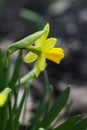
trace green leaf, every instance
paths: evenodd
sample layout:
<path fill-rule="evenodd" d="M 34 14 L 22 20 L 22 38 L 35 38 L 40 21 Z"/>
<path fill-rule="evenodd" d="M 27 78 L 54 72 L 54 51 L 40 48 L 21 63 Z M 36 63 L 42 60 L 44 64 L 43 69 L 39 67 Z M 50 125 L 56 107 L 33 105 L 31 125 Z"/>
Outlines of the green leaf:
<path fill-rule="evenodd" d="M 40 123 L 38 127 L 39 129 L 39 127 L 43 127 L 43 128 L 47 129 L 53 121 L 54 119 L 55 121 L 55 119 L 64 106 L 68 98 L 70 90 L 70 87 L 67 87 L 62 93 L 59 97 L 55 103 L 48 112 L 46 116 L 44 118 Z"/>
<path fill-rule="evenodd" d="M 18 107 L 15 111 L 15 112 L 14 116 L 15 114 L 14 123 L 17 127 L 16 129 L 19 127 L 18 122 L 22 109 L 26 96 L 26 90 L 25 88 L 22 98 Z"/>
<path fill-rule="evenodd" d="M 42 115 L 47 107 L 48 104 L 47 103 L 43 103 L 38 109 L 36 114 L 35 115 L 35 116 L 32 121 L 31 124 L 31 126 L 32 128 L 36 126 L 40 119 L 41 119 Z"/>
<path fill-rule="evenodd" d="M 17 101 L 19 92 L 20 84 L 20 78 L 19 76 L 19 81 L 17 82 L 19 82 L 16 88 L 15 86 L 13 91 L 15 92 L 13 93 L 14 99 L 13 111 L 15 116 L 15 112 L 17 111 Z"/>
<path fill-rule="evenodd" d="M 36 123 L 37 125 L 37 121 L 38 123 L 41 118 L 42 116 L 42 113 L 43 115 L 48 107 L 48 103 L 44 100 L 46 100 L 47 88 L 47 86 L 44 86 L 44 90 L 43 95 L 38 107 L 34 117 L 31 122 L 31 126 L 32 128 L 35 127 Z"/>
<path fill-rule="evenodd" d="M 79 120 L 80 116 L 81 115 L 76 115 L 67 120 L 56 128 L 53 130 L 70 130 L 71 127 Z"/>
<path fill-rule="evenodd" d="M 3 89 L 3 61 L 2 50 L 0 48 L 0 91 L 4 90 Z"/>
<path fill-rule="evenodd" d="M 46 86 L 46 88 L 48 99 L 48 101 L 49 103 L 53 95 L 53 86 L 49 84 L 49 81 L 47 71 L 45 69 L 44 74 L 44 82 L 45 82 L 44 86 Z"/>
<path fill-rule="evenodd" d="M 50 83 L 49 88 L 49 101 L 50 101 L 53 95 L 54 90 L 52 85 Z"/>
<path fill-rule="evenodd" d="M 0 107 L 0 125 L 1 123 L 0 128 L 1 130 L 5 130 L 7 125 L 8 117 L 7 102 L 1 109 Z"/>
<path fill-rule="evenodd" d="M 86 118 L 84 119 L 83 119 L 77 123 L 72 127 L 70 127 L 72 128 L 68 130 L 86 130 L 87 128 L 87 118 Z"/>
<path fill-rule="evenodd" d="M 17 121 L 19 119 L 23 105 L 25 100 L 26 94 L 27 93 L 26 90 L 27 89 L 25 89 L 21 100 L 19 105 L 17 109 L 16 108 L 16 112 L 15 115 L 16 113 L 15 117 L 15 121 Z"/>
<path fill-rule="evenodd" d="M 23 106 L 25 101 L 30 88 L 32 83 L 34 79 L 35 78 L 33 78 L 29 80 L 25 88 L 23 95 L 19 104 L 19 105 L 15 111 L 15 121 L 16 123 L 19 119 L 22 109 Z"/>
<path fill-rule="evenodd" d="M 49 102 L 48 104 L 49 100 L 49 96 L 47 101 L 47 95 L 49 95 L 49 91 L 51 93 L 50 98 L 51 98 L 53 91 L 53 90 L 52 86 L 49 86 L 48 88 L 48 83 L 46 82 L 48 78 L 45 80 L 45 83 L 43 95 L 38 107 L 34 117 L 31 122 L 31 128 L 32 130 L 36 128 L 36 127 L 39 123 L 40 121 L 45 115 L 48 110 L 48 106 Z M 30 129 L 28 126 L 27 130 Z"/>
<path fill-rule="evenodd" d="M 14 130 L 14 117 L 11 104 L 10 99 L 8 102 L 9 114 L 9 116 L 7 125 L 6 130 L 11 130 L 9 129 Z"/>
<path fill-rule="evenodd" d="M 14 126 L 15 128 L 15 130 L 19 130 L 20 125 L 19 121 L 16 121 L 16 125 Z"/>
<path fill-rule="evenodd" d="M 22 51 L 19 51 L 18 57 L 17 57 L 15 65 L 13 74 L 10 85 L 11 87 L 15 87 L 14 86 L 18 79 L 20 71 L 22 60 Z"/>
<path fill-rule="evenodd" d="M 29 72 L 23 77 L 20 79 L 20 85 L 24 84 L 25 83 L 30 79 L 34 79 L 36 70 L 36 68 L 33 69 Z M 16 88 L 19 84 L 19 81 L 17 81 L 15 85 Z"/>
<path fill-rule="evenodd" d="M 38 26 L 38 27 L 42 27 L 42 26 L 45 22 L 44 18 L 42 16 L 35 12 L 28 9 L 29 10 L 25 9 L 22 9 L 20 13 L 20 16 L 29 20 L 36 23 Z"/>

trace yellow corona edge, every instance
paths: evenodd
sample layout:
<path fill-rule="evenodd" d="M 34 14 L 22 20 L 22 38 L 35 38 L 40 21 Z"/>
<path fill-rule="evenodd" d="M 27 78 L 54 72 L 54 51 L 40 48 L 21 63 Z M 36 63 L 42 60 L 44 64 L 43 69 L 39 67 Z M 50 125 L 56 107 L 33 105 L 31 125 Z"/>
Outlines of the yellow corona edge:
<path fill-rule="evenodd" d="M 44 70 L 46 65 L 46 59 L 50 60 L 58 64 L 60 63 L 60 62 L 64 57 L 64 50 L 61 48 L 54 47 L 57 41 L 57 39 L 55 38 L 49 38 L 47 39 L 50 29 L 50 27 L 49 23 L 47 23 L 44 28 L 43 30 L 47 32 L 45 33 L 37 40 L 36 41 L 34 44 L 34 46 L 38 47 L 40 51 L 40 54 L 37 54 L 31 51 L 24 57 L 24 61 L 27 63 L 30 63 L 36 60 L 36 77 L 38 77 L 40 73 L 40 72 Z"/>

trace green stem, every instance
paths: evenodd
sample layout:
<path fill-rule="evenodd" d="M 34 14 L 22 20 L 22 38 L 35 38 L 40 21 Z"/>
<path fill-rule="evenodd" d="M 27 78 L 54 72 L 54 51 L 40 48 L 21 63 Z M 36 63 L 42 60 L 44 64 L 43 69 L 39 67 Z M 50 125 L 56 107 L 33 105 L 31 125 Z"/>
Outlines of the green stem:
<path fill-rule="evenodd" d="M 3 86 L 4 88 L 8 86 L 8 58 L 6 54 L 6 52 L 3 58 L 3 75 L 4 73 L 3 80 Z"/>
<path fill-rule="evenodd" d="M 10 122 L 9 126 L 10 128 L 8 129 L 14 130 L 14 118 L 12 109 L 10 100 L 9 103 L 9 124 Z"/>
<path fill-rule="evenodd" d="M 1 48 L 0 51 L 0 91 L 2 91 L 4 89 L 3 84 L 3 56 Z"/>
<path fill-rule="evenodd" d="M 6 103 L 2 110 L 2 118 L 0 123 L 1 125 L 0 129 L 2 130 L 6 130 L 7 122 L 8 116 L 7 107 L 8 107 L 7 103 Z"/>
<path fill-rule="evenodd" d="M 3 82 L 3 88 L 9 87 L 8 86 L 8 68 L 3 68 L 3 75 L 4 73 Z"/>
<path fill-rule="evenodd" d="M 9 62 L 8 64 L 9 60 L 9 54 L 7 50 L 6 51 L 3 58 L 3 75 L 4 73 L 3 80 L 3 86 L 4 88 L 8 86 L 8 66 Z"/>
<path fill-rule="evenodd" d="M 29 80 L 27 79 L 30 79 L 34 77 L 35 77 L 36 68 L 33 69 L 33 70 L 20 79 L 20 85 L 21 85 L 25 83 L 27 81 Z M 17 81 L 15 85 L 16 86 L 18 86 L 19 85 L 19 81 Z"/>
<path fill-rule="evenodd" d="M 17 50 L 21 49 L 25 49 L 25 48 L 30 46 L 39 38 L 47 31 L 41 30 L 43 31 L 39 31 L 26 37 L 23 39 L 11 45 L 7 48 L 7 50 L 9 54 L 10 55 Z"/>
<path fill-rule="evenodd" d="M 40 47 L 34 46 L 30 46 L 22 48 L 25 49 L 29 51 L 33 51 L 31 52 L 38 54 L 36 55 L 40 55 L 41 54 L 41 50 Z"/>
<path fill-rule="evenodd" d="M 3 58 L 3 64 L 4 68 L 8 68 L 9 56 L 9 52 L 8 48 L 7 48 Z"/>

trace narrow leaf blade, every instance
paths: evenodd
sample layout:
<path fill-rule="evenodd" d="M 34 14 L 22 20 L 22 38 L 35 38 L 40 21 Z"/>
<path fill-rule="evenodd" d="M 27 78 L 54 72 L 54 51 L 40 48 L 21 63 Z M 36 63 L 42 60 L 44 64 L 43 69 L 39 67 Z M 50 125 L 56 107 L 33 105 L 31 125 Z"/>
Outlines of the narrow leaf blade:
<path fill-rule="evenodd" d="M 59 126 L 53 130 L 68 130 L 79 120 L 80 116 L 81 115 L 76 115 L 67 120 Z"/>
<path fill-rule="evenodd" d="M 55 103 L 51 108 L 47 114 L 44 118 L 40 123 L 38 127 L 42 127 L 46 129 L 46 128 L 50 127 L 49 126 L 57 116 L 64 106 L 68 98 L 70 90 L 70 87 L 67 87 L 62 93 L 59 97 Z"/>
<path fill-rule="evenodd" d="M 11 81 L 10 86 L 13 87 L 15 83 L 16 83 L 19 76 L 20 69 L 22 61 L 22 51 L 19 51 L 18 57 L 17 57 L 14 69 L 13 75 Z"/>
<path fill-rule="evenodd" d="M 3 89 L 3 61 L 2 50 L 0 48 L 0 91 L 4 90 Z"/>
<path fill-rule="evenodd" d="M 86 118 L 84 119 L 83 119 L 73 126 L 70 130 L 86 130 L 87 128 L 87 118 Z"/>

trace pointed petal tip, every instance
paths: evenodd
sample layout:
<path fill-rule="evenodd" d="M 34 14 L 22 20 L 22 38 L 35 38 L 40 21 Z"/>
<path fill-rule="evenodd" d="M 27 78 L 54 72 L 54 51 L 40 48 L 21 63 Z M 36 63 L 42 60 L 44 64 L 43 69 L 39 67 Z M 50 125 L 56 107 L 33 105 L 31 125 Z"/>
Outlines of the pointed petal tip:
<path fill-rule="evenodd" d="M 48 36 L 50 29 L 50 24 L 48 22 L 44 27 L 43 31 L 44 29 L 47 33 Z"/>

